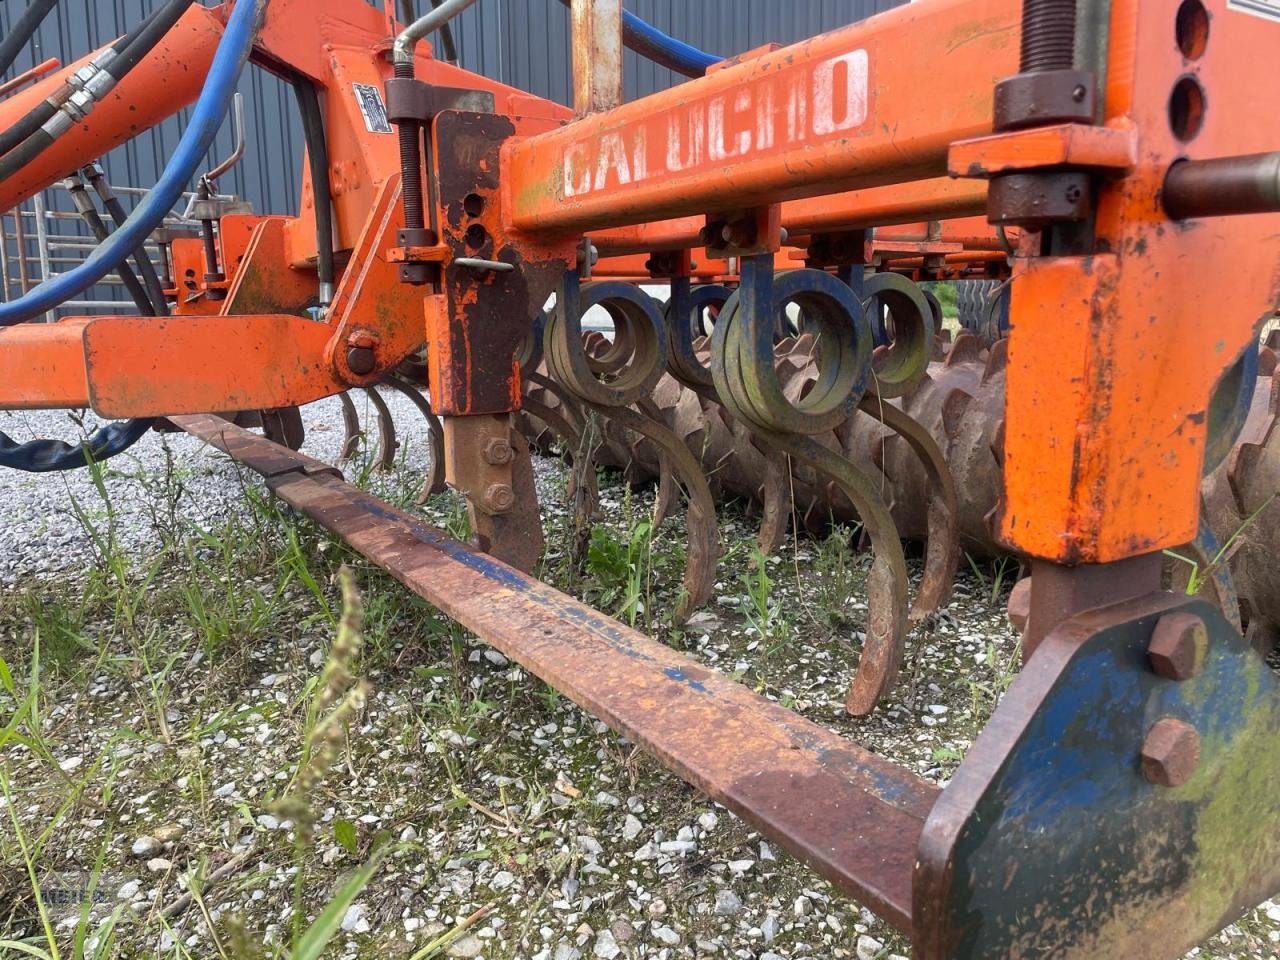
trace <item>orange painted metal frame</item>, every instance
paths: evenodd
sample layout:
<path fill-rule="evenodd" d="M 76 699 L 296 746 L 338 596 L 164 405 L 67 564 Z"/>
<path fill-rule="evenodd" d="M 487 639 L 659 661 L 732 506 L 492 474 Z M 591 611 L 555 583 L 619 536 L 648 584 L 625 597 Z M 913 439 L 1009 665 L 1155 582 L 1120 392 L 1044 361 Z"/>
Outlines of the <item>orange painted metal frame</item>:
<path fill-rule="evenodd" d="M 951 142 L 991 132 L 993 85 L 1017 70 L 1021 4 L 1016 0 L 937 0 L 903 6 L 842 29 L 720 69 L 704 77 L 507 147 L 505 190 L 510 224 L 518 230 L 573 233 L 663 218 L 703 214 L 944 175 Z"/>
<path fill-rule="evenodd" d="M 1097 208 L 1095 253 L 1088 256 L 1027 257 L 1016 260 L 1012 285 L 1005 462 L 1006 499 L 999 520 L 999 533 L 1012 547 L 1063 563 L 1099 563 L 1178 546 L 1195 538 L 1210 392 L 1280 304 L 1280 214 L 1170 222 L 1160 206 L 1160 192 L 1168 166 L 1180 158 L 1206 159 L 1276 149 L 1274 118 L 1280 114 L 1280 94 L 1269 54 L 1280 46 L 1280 24 L 1231 8 L 1222 0 L 1207 2 L 1211 26 L 1203 55 L 1186 59 L 1174 41 L 1178 4 L 1112 0 L 1105 110 L 1107 127 L 1138 131 L 1137 163 L 1125 175 L 1100 184 Z M 1180 138 L 1171 129 L 1172 90 L 1186 76 L 1200 84 L 1208 106 L 1196 135 Z"/>
<path fill-rule="evenodd" d="M 1102 129 L 1063 127 L 991 137 L 993 83 L 1017 70 L 1018 0 L 931 0 L 780 50 L 765 49 L 676 89 L 507 143 L 502 155 L 502 217 L 490 229 L 500 242 L 529 245 L 588 232 L 605 255 L 688 246 L 709 213 L 783 201 L 782 222 L 795 236 L 888 223 L 972 216 L 985 198 L 984 182 L 939 180 L 947 170 L 981 175 L 1074 162 L 1110 171 L 1098 186 L 1095 251 L 1086 256 L 1039 256 L 1030 237 L 1013 271 L 1003 536 L 1012 547 L 1062 563 L 1105 562 L 1182 543 L 1194 536 L 1209 391 L 1280 302 L 1280 224 L 1273 215 L 1174 223 L 1160 209 L 1159 190 L 1169 165 L 1181 157 L 1204 158 L 1268 151 L 1271 125 L 1247 119 L 1276 116 L 1279 105 L 1263 51 L 1276 47 L 1280 26 L 1210 0 L 1212 28 L 1205 52 L 1188 59 L 1176 47 L 1173 3 L 1113 0 Z M 230 298 L 260 312 L 248 317 L 193 317 L 167 322 L 80 320 L 4 338 L 4 355 L 15 376 L 0 392 L 6 406 L 69 402 L 89 392 L 102 413 L 136 414 L 225 408 L 232 394 L 246 405 L 276 405 L 362 381 L 343 366 L 350 335 L 377 339 L 380 366 L 425 337 L 422 297 L 398 284 L 387 251 L 394 228 L 395 139 L 357 126 L 349 84 L 385 80 L 386 16 L 370 7 L 277 0 L 257 56 L 322 80 L 334 146 L 332 177 L 340 252 L 351 251 L 340 306 L 331 321 L 285 337 L 299 319 L 271 309 L 260 282 L 273 269 L 249 261 L 287 251 L 286 268 L 306 275 L 316 254 L 309 213 L 247 239 L 245 269 L 258 278 L 258 296 Z M 433 82 L 492 90 L 499 114 L 563 122 L 568 111 L 424 57 L 418 74 Z M 133 382 L 160 376 L 154 366 L 205 347 L 246 381 L 231 394 L 226 371 L 205 369 L 143 400 Z M 1193 77 L 1207 93 L 1202 128 L 1179 138 L 1170 129 L 1170 94 L 1177 80 Z M 116 114 L 103 108 L 101 126 L 66 148 L 96 151 L 130 129 L 108 129 Z M 228 350 L 212 341 L 238 325 L 266 352 Z M 84 348 L 82 374 L 98 385 L 85 392 L 74 380 L 72 340 Z M 217 27 L 202 19 L 192 49 L 207 50 Z M 458 321 L 426 299 L 433 329 Z M 160 85 L 168 112 L 191 90 Z M 262 368 L 282 363 L 293 368 L 287 388 Z M 297 284 L 285 284 L 281 296 L 296 310 Z"/>

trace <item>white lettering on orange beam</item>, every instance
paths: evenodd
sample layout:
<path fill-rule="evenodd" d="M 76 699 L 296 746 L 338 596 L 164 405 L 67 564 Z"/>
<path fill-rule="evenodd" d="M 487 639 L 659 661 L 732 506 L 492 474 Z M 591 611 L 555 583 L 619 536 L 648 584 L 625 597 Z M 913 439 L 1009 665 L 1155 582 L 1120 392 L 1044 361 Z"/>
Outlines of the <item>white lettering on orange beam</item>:
<path fill-rule="evenodd" d="M 620 134 L 612 133 L 600 137 L 599 153 L 594 184 L 594 190 L 598 191 L 604 188 L 608 180 L 608 173 L 611 168 L 615 171 L 618 185 L 625 186 L 631 182 L 631 174 L 623 140 Z"/>
<path fill-rule="evenodd" d="M 740 131 L 736 134 L 732 147 L 725 142 L 725 97 L 718 97 L 711 101 L 708 110 L 708 158 L 713 161 L 720 161 L 745 154 L 751 150 L 752 134 L 749 128 Z M 734 96 L 733 111 L 735 117 L 751 110 L 753 98 L 750 89 L 742 89 Z"/>
<path fill-rule="evenodd" d="M 868 60 L 866 50 L 858 50 L 820 63 L 813 75 L 813 133 L 822 136 L 854 128 L 865 122 L 867 114 Z"/>
<path fill-rule="evenodd" d="M 854 50 L 815 64 L 809 73 L 759 81 L 730 93 L 685 103 L 672 109 L 653 126 L 665 133 L 665 149 L 660 156 L 650 155 L 648 130 L 645 121 L 567 145 L 563 157 L 563 196 L 568 198 L 640 182 L 659 176 L 700 168 L 704 163 L 744 158 L 779 146 L 779 98 L 785 120 L 785 145 L 794 145 L 854 129 L 866 123 L 869 107 L 869 64 L 866 50 Z"/>

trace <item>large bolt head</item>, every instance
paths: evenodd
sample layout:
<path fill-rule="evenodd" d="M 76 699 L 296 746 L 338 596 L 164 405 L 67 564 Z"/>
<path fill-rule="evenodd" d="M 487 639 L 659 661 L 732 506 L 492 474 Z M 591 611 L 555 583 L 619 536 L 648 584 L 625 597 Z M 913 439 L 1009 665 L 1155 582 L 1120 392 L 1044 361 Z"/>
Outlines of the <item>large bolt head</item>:
<path fill-rule="evenodd" d="M 495 512 L 507 512 L 514 506 L 515 500 L 514 492 L 509 484 L 502 483 L 496 483 L 490 485 L 484 492 L 484 505 Z"/>
<path fill-rule="evenodd" d="M 488 464 L 498 466 L 510 463 L 513 458 L 513 451 L 509 442 L 501 438 L 494 437 L 489 439 L 485 445 L 483 452 L 483 457 Z"/>
<path fill-rule="evenodd" d="M 1188 782 L 1194 773 L 1200 757 L 1200 741 L 1196 729 L 1186 722 L 1172 718 L 1162 718 L 1151 728 L 1141 748 L 1140 761 L 1143 774 L 1149 782 L 1168 787 L 1178 787 Z"/>
<path fill-rule="evenodd" d="M 1154 629 L 1148 650 L 1151 666 L 1155 672 L 1166 679 L 1182 681 L 1192 678 L 1202 669 L 1208 650 L 1208 637 L 1207 628 L 1201 617 L 1185 612 L 1176 612 L 1165 615 L 1159 619 Z"/>
<path fill-rule="evenodd" d="M 376 356 L 374 350 L 370 347 L 358 346 L 349 348 L 347 352 L 347 365 L 352 372 L 358 376 L 365 376 L 372 373 L 376 367 Z"/>

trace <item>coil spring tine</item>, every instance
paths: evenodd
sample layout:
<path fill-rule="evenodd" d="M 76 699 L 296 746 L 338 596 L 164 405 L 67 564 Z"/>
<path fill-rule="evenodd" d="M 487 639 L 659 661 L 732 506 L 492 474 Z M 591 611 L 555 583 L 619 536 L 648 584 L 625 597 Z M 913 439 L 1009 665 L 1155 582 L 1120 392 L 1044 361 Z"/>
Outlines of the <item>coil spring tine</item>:
<path fill-rule="evenodd" d="M 298 406 L 278 407 L 259 411 L 261 426 L 266 437 L 276 443 L 295 451 L 299 450 L 305 440 L 305 429 Z"/>
<path fill-rule="evenodd" d="M 763 507 L 757 534 L 757 542 L 761 551 L 767 555 L 774 553 L 785 539 L 790 517 L 790 464 L 785 454 L 753 432 L 746 423 L 732 417 L 718 395 L 711 372 L 699 357 L 696 340 L 705 335 L 702 309 L 715 310 L 717 317 L 733 293 L 723 285 L 707 284 L 692 287 L 688 277 L 675 277 L 671 285 L 671 296 L 664 313 L 668 332 L 668 372 L 679 382 L 704 398 L 717 404 L 729 418 L 729 423 L 741 426 L 746 434 L 746 440 L 756 446 L 765 458 L 765 470 L 760 491 Z M 652 418 L 661 420 L 659 412 L 655 411 Z"/>
<path fill-rule="evenodd" d="M 527 383 L 541 388 L 555 400 L 569 434 L 575 438 L 572 443 L 571 469 L 566 482 L 566 498 L 578 502 L 580 490 L 586 489 L 582 494 L 591 506 L 586 522 L 595 516 L 598 505 L 598 485 L 595 452 L 597 445 L 588 434 L 585 415 L 568 394 L 552 379 L 537 371 L 529 371 L 525 376 Z"/>
<path fill-rule="evenodd" d="M 791 511 L 790 488 L 790 461 L 786 454 L 772 445 L 764 442 L 761 446 L 765 459 L 765 473 L 761 487 L 762 514 L 757 533 L 757 542 L 760 549 L 765 555 L 771 555 L 782 546 L 788 530 Z"/>
<path fill-rule="evenodd" d="M 411 383 L 393 375 L 383 379 L 382 384 L 388 386 L 397 391 L 410 400 L 418 410 L 427 424 L 430 455 L 430 464 L 425 481 L 415 500 L 415 504 L 422 505 L 430 496 L 443 492 L 447 487 L 444 476 L 443 427 L 424 393 Z"/>
<path fill-rule="evenodd" d="M 556 309 L 546 323 L 543 348 L 549 373 L 588 409 L 653 443 L 670 465 L 665 471 L 679 481 L 688 498 L 686 563 L 683 578 L 684 594 L 675 612 L 675 621 L 682 622 L 712 595 L 720 546 L 712 494 L 697 460 L 674 432 L 631 406 L 649 398 L 664 369 L 667 358 L 666 325 L 656 302 L 639 288 L 623 282 L 595 282 L 579 287 L 576 275 L 566 274 L 557 295 Z M 610 312 L 615 324 L 615 339 L 598 357 L 589 356 L 581 325 L 581 314 L 597 303 Z M 610 376 L 606 383 L 597 377 L 602 371 Z"/>
<path fill-rule="evenodd" d="M 344 428 L 344 438 L 337 459 L 339 465 L 348 462 L 355 456 L 364 435 L 356 408 L 347 391 L 337 394 L 342 406 L 342 413 Z"/>
<path fill-rule="evenodd" d="M 673 465 L 663 446 L 658 446 L 659 472 L 658 487 L 653 508 L 652 519 L 655 528 L 661 525 L 670 514 L 678 499 L 678 492 Z M 649 397 L 637 400 L 636 409 L 644 416 L 656 423 L 661 423 L 661 412 Z"/>
<path fill-rule="evenodd" d="M 902 661 L 908 624 L 908 577 L 905 555 L 890 513 L 878 496 L 872 479 L 843 456 L 811 437 L 779 434 L 769 438 L 795 457 L 807 463 L 832 481 L 854 504 L 873 549 L 873 561 L 867 581 L 868 595 L 868 613 L 863 650 L 846 698 L 846 709 L 853 716 L 866 716 L 896 682 Z"/>
<path fill-rule="evenodd" d="M 902 545 L 888 509 L 878 495 L 871 478 L 842 455 L 816 439 L 820 435 L 833 442 L 830 434 L 852 415 L 872 376 L 872 332 L 864 307 L 844 283 L 818 270 L 795 270 L 774 277 L 771 257 L 751 257 L 743 259 L 740 289 L 721 312 L 713 334 L 711 369 L 716 389 L 733 414 L 750 422 L 771 442 L 825 476 L 854 504 L 874 551 L 868 582 L 868 613 L 865 644 L 845 704 L 851 715 L 867 715 L 898 678 L 908 626 L 908 577 Z M 809 392 L 800 394 L 797 383 L 782 384 L 774 348 L 774 320 L 782 304 L 794 301 L 801 304 L 817 355 L 817 375 Z M 882 358 L 886 389 L 903 388 L 918 376 L 913 367 L 919 331 L 914 329 L 902 347 L 891 346 Z M 885 295 L 898 296 L 885 282 Z"/>

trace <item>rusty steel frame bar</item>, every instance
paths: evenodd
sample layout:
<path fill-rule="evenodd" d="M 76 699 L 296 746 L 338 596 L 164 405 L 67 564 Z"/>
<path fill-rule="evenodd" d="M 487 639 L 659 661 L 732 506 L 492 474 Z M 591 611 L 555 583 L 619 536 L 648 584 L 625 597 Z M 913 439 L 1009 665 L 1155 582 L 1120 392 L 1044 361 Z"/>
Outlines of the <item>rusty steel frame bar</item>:
<path fill-rule="evenodd" d="M 571 0 L 571 24 L 573 43 L 574 114 L 579 117 L 617 107 L 623 100 L 622 33 L 622 0 Z"/>
<path fill-rule="evenodd" d="M 214 415 L 175 417 L 172 422 L 262 474 L 270 491 L 332 532 L 413 591 L 645 749 L 669 768 L 904 932 L 912 931 L 912 876 L 924 823 L 941 791 L 936 786 L 547 585 L 457 541 L 341 480 L 335 468 L 266 440 Z"/>

